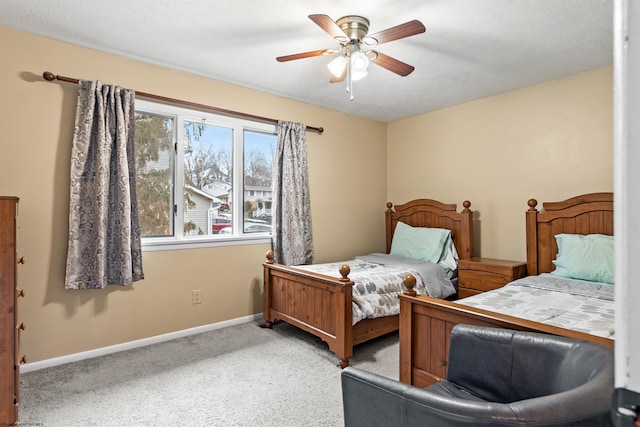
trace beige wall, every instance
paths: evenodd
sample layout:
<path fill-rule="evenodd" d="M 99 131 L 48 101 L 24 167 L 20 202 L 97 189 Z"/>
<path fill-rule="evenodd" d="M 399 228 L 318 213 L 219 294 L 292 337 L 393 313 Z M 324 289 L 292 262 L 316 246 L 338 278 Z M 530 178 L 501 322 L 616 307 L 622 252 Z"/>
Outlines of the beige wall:
<path fill-rule="evenodd" d="M 418 197 L 429 197 L 461 205 L 463 200 L 471 200 L 476 229 L 473 255 L 525 261 L 525 213 L 528 199 L 535 198 L 540 202 L 560 200 L 582 193 L 605 191 L 613 191 L 613 79 L 611 66 L 514 91 L 392 123 L 387 128 L 388 199 L 397 204 Z"/>
<path fill-rule="evenodd" d="M 46 82 L 41 77 L 43 70 L 77 78 L 94 79 L 152 93 L 268 117 L 297 121 L 326 128 L 323 135 L 308 133 L 310 174 L 316 262 L 345 259 L 357 254 L 384 250 L 384 205 L 388 200 L 400 204 L 417 197 L 427 197 L 460 204 L 469 198 L 476 213 L 476 255 L 524 260 L 524 215 L 527 199 L 557 200 L 584 192 L 613 190 L 612 106 L 612 68 L 601 69 L 403 120 L 387 125 L 250 90 L 74 46 L 0 27 L 0 88 L 0 194 L 20 196 L 18 255 L 27 257 L 27 264 L 19 267 L 19 287 L 25 289 L 28 296 L 20 301 L 19 316 L 28 326 L 22 335 L 21 352 L 36 361 L 249 315 L 261 311 L 262 261 L 268 244 L 143 253 L 146 279 L 127 288 L 111 288 L 100 291 L 68 291 L 63 289 L 68 209 L 69 163 L 77 86 L 71 84 Z M 191 305 L 191 290 L 202 289 L 203 304 Z"/>
<path fill-rule="evenodd" d="M 380 123 L 242 88 L 0 27 L 0 162 L 0 194 L 20 196 L 18 246 L 19 255 L 26 257 L 26 265 L 18 267 L 19 288 L 25 288 L 27 296 L 19 303 L 19 317 L 28 326 L 21 336 L 21 353 L 26 353 L 31 362 L 241 317 L 261 311 L 262 263 L 268 244 L 169 251 L 145 252 L 143 258 L 146 279 L 130 287 L 91 291 L 64 290 L 64 273 L 67 243 L 69 167 L 77 85 L 44 81 L 41 76 L 44 71 L 81 79 L 96 79 L 141 91 L 268 117 L 302 122 L 326 128 L 323 135 L 308 132 L 308 146 L 316 261 L 334 261 L 384 248 L 384 214 L 386 199 L 386 126 Z M 203 304 L 191 305 L 192 289 L 202 289 Z"/>

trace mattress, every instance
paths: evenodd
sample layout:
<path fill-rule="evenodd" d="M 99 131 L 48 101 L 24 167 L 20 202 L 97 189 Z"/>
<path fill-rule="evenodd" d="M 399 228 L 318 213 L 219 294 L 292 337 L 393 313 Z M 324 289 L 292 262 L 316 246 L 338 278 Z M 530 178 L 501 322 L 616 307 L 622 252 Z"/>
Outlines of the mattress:
<path fill-rule="evenodd" d="M 607 338 L 614 339 L 614 286 L 609 284 L 562 278 L 548 273 L 535 276 L 528 276 L 512 282 L 501 288 L 455 301 L 460 304 L 479 308 L 525 319 Z"/>

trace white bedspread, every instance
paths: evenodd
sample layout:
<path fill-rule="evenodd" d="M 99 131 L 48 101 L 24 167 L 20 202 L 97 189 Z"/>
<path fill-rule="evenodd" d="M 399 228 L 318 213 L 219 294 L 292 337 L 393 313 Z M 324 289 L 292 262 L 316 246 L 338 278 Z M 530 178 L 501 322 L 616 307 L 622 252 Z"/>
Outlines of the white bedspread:
<path fill-rule="evenodd" d="M 515 281 L 501 288 L 455 301 L 462 304 L 577 331 L 614 339 L 614 286 L 609 284 L 562 278 L 546 273 L 536 276 L 529 276 Z"/>

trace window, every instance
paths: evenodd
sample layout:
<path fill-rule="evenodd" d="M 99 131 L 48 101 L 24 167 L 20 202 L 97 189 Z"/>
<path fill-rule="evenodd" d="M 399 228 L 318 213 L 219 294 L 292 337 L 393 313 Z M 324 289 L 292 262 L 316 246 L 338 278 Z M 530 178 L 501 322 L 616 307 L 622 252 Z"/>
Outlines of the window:
<path fill-rule="evenodd" d="M 268 237 L 272 228 L 272 170 L 276 141 L 275 126 L 167 105 L 137 100 L 135 119 L 135 143 L 140 227 L 145 247 L 179 244 L 206 244 L 235 241 L 249 238 Z"/>

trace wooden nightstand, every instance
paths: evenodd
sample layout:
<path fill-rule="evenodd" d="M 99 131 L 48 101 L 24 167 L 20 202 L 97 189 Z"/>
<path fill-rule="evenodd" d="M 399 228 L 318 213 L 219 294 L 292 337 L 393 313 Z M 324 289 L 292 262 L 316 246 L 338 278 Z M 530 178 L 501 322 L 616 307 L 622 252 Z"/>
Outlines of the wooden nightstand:
<path fill-rule="evenodd" d="M 476 257 L 458 261 L 458 294 L 459 298 L 463 298 L 487 291 L 499 288 L 512 281 L 526 276 L 527 272 L 525 262 Z"/>

